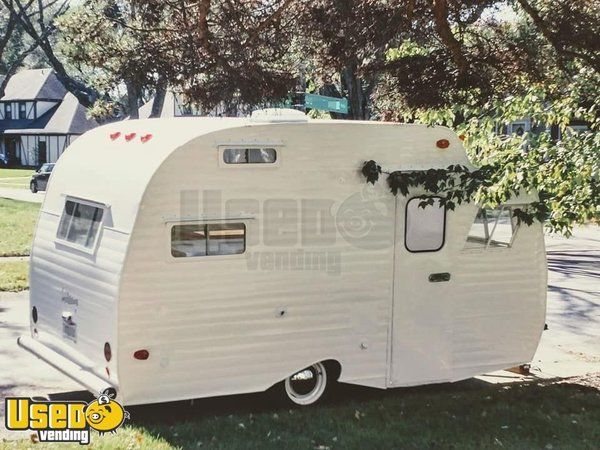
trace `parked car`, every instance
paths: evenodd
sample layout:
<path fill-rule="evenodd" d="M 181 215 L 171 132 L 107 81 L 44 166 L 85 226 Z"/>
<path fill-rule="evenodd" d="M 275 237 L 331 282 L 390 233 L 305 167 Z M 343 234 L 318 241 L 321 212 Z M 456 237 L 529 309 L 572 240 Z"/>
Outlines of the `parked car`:
<path fill-rule="evenodd" d="M 45 191 L 49 180 L 50 176 L 55 164 L 51 163 L 46 163 L 41 166 L 32 177 L 30 183 L 30 188 L 31 192 L 35 193 L 39 191 Z"/>

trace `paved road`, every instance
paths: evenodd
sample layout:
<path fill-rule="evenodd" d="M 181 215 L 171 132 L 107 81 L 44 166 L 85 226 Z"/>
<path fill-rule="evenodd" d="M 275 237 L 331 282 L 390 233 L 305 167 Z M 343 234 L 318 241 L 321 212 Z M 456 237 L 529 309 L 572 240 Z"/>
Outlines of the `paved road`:
<path fill-rule="evenodd" d="M 17 337 L 24 334 L 29 334 L 29 320 L 28 291 L 16 294 L 0 292 L 0 424 L 0 438 L 18 438 L 21 433 L 9 433 L 4 426 L 4 398 L 8 396 L 44 396 L 49 394 L 82 390 L 80 386 L 43 362 L 20 348 L 16 343 Z"/>
<path fill-rule="evenodd" d="M 600 371 L 600 227 L 584 227 L 577 229 L 572 239 L 554 236 L 547 236 L 547 248 L 549 268 L 549 281 L 547 322 L 550 330 L 543 332 L 542 340 L 533 362 L 534 373 L 543 376 L 571 376 Z M 62 393 L 81 390 L 80 386 L 17 346 L 15 341 L 19 335 L 29 333 L 27 292 L 16 294 L 0 293 L 0 399 L 8 395 L 42 396 L 54 393 Z M 0 418 L 3 417 L 4 402 L 0 402 Z M 0 431 L 0 440 L 4 432 Z"/>
<path fill-rule="evenodd" d="M 29 202 L 38 203 L 42 203 L 44 199 L 45 192 L 32 193 L 29 189 L 24 189 L 10 188 L 0 187 L 0 197 Z"/>
<path fill-rule="evenodd" d="M 562 377 L 578 375 L 588 372 L 600 372 L 600 226 L 589 226 L 577 228 L 574 237 L 570 239 L 559 236 L 546 236 L 546 246 L 549 272 L 547 314 L 547 322 L 549 329 L 545 331 L 536 356 L 531 365 L 539 367 L 543 373 Z"/>

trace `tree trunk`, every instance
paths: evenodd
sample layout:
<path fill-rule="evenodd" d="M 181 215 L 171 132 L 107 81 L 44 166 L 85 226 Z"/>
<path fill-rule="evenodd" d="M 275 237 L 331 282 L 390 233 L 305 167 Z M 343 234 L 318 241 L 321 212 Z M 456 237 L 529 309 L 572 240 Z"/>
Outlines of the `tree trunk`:
<path fill-rule="evenodd" d="M 353 120 L 368 120 L 367 101 L 363 88 L 363 84 L 361 79 L 356 76 L 356 64 L 350 64 L 344 69 L 341 76 L 343 88 L 346 90 L 347 94 L 349 109 L 347 118 Z"/>
<path fill-rule="evenodd" d="M 165 80 L 161 78 L 157 83 L 155 96 L 154 96 L 150 118 L 155 118 L 160 117 L 163 109 L 167 90 L 167 84 Z"/>
<path fill-rule="evenodd" d="M 45 23 L 44 14 L 44 9 L 48 7 L 42 1 L 38 2 L 37 15 L 38 13 L 39 32 L 36 28 L 32 20 L 36 13 L 34 12 L 28 12 L 29 6 L 33 4 L 33 0 L 24 3 L 16 2 L 5 0 L 0 1 L 17 20 L 24 30 L 43 51 L 54 70 L 58 78 L 67 90 L 77 97 L 80 103 L 85 107 L 91 107 L 98 97 L 98 93 L 93 89 L 78 81 L 70 77 L 67 73 L 62 63 L 56 56 L 48 38 L 55 30 L 54 25 L 50 26 Z M 66 10 L 63 6 L 67 3 L 59 7 L 57 11 L 53 13 L 52 18 L 47 21 L 52 22 Z"/>
<path fill-rule="evenodd" d="M 127 97 L 129 117 L 131 119 L 139 119 L 139 91 L 138 87 L 134 83 L 130 81 L 126 81 Z"/>
<path fill-rule="evenodd" d="M 68 91 L 72 93 L 79 101 L 83 106 L 87 108 L 91 107 L 98 98 L 98 93 L 91 88 L 69 76 L 66 71 L 62 63 L 55 55 L 51 45 L 47 40 L 41 40 L 40 46 L 54 70 L 58 78 Z"/>

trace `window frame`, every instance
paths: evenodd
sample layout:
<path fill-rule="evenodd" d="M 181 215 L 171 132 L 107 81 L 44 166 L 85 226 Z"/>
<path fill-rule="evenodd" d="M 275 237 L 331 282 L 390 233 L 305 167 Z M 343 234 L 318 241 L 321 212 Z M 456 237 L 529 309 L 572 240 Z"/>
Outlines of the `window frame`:
<path fill-rule="evenodd" d="M 4 103 L 4 120 L 13 120 L 12 103 L 10 102 L 6 102 L 8 103 Z"/>
<path fill-rule="evenodd" d="M 55 244 L 72 248 L 92 255 L 96 252 L 105 222 L 109 207 L 105 204 L 71 196 L 65 196 L 65 200 L 63 204 L 63 208 L 60 215 L 54 239 Z M 74 243 L 62 238 L 58 235 L 64 214 L 66 213 L 66 206 L 68 201 L 85 205 L 103 210 L 102 217 L 99 222 L 98 229 L 94 237 L 93 244 L 89 247 L 80 244 Z M 70 228 L 70 223 L 67 231 L 67 235 Z"/>
<path fill-rule="evenodd" d="M 414 200 L 418 200 L 423 201 L 431 198 L 436 199 L 443 199 L 439 196 L 416 196 L 410 198 L 406 203 L 404 210 L 404 246 L 406 250 L 410 253 L 418 254 L 419 253 L 434 253 L 440 251 L 445 245 L 446 240 L 447 218 L 447 208 L 444 204 L 443 226 L 442 233 L 443 233 L 442 240 L 440 247 L 436 249 L 424 250 L 412 250 L 408 248 L 407 241 L 408 219 L 408 208 L 410 203 Z M 432 207 L 432 205 L 427 205 L 426 207 Z"/>
<path fill-rule="evenodd" d="M 240 219 L 215 219 L 213 220 L 190 220 L 171 222 L 166 222 L 167 238 L 167 245 L 168 259 L 175 262 L 180 262 L 204 260 L 217 260 L 226 258 L 245 257 L 248 247 L 248 224 L 246 220 Z M 208 254 L 209 242 L 209 236 L 208 227 L 212 225 L 229 225 L 239 224 L 243 225 L 244 235 L 244 247 L 243 252 L 239 253 L 225 254 Z M 172 254 L 172 231 L 174 227 L 186 225 L 198 225 L 204 227 L 206 239 L 205 238 L 206 251 L 205 255 L 182 257 L 177 257 Z"/>
<path fill-rule="evenodd" d="M 219 167 L 231 170 L 241 170 L 258 169 L 262 170 L 269 169 L 273 169 L 279 167 L 281 163 L 281 156 L 284 146 L 278 143 L 258 142 L 250 142 L 246 143 L 218 144 L 218 163 Z M 226 163 L 224 157 L 225 151 L 229 149 L 252 149 L 250 148 L 265 149 L 273 149 L 275 152 L 275 161 L 271 163 Z"/>
<path fill-rule="evenodd" d="M 479 243 L 476 241 L 469 241 L 471 228 L 467 231 L 467 235 L 465 239 L 465 244 L 462 250 L 467 252 L 474 251 L 501 251 L 513 248 L 514 243 L 521 226 L 518 222 L 515 225 L 514 218 L 512 213 L 515 208 L 523 208 L 527 206 L 526 204 L 503 204 L 495 208 L 490 208 L 479 205 L 471 226 L 472 227 L 481 211 L 484 219 L 483 223 L 485 232 L 485 242 L 478 246 L 467 247 L 467 243 Z M 509 218 L 511 226 L 511 237 L 509 242 L 505 243 L 493 239 L 494 234 L 500 219 L 502 213 L 508 209 L 509 213 Z M 490 222 L 494 218 L 489 216 L 488 212 L 497 210 L 498 213 L 492 225 Z M 492 245 L 493 241 L 497 245 Z"/>
<path fill-rule="evenodd" d="M 18 105 L 18 116 L 19 120 L 22 120 L 27 119 L 27 102 L 19 102 Z"/>

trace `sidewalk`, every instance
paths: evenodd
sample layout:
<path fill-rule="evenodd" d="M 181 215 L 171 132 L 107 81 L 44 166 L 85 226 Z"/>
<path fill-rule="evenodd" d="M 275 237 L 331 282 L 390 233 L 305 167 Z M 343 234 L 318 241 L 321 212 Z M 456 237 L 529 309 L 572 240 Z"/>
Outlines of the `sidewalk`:
<path fill-rule="evenodd" d="M 5 198 L 22 201 L 37 203 L 42 203 L 44 199 L 45 195 L 45 191 L 43 192 L 33 193 L 29 190 L 25 189 L 10 188 L 0 187 L 0 198 Z"/>
<path fill-rule="evenodd" d="M 561 236 L 546 236 L 546 242 L 549 274 L 548 285 L 547 320 L 548 330 L 544 332 L 538 351 L 532 365 L 546 374 L 561 377 L 578 375 L 588 372 L 600 372 L 600 227 L 596 226 L 578 227 L 572 238 L 568 239 Z"/>

